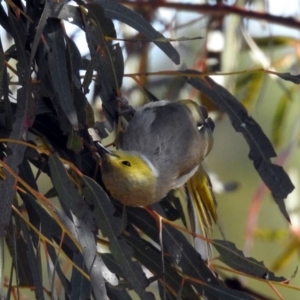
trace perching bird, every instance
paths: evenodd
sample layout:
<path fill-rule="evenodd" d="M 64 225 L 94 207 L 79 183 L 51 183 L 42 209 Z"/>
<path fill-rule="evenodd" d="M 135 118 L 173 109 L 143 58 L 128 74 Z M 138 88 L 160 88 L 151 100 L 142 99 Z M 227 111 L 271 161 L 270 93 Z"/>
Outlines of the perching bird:
<path fill-rule="evenodd" d="M 202 168 L 201 163 L 210 151 L 213 144 L 212 132 L 214 128 L 214 123 L 208 116 L 206 108 L 191 100 L 184 100 L 173 102 L 164 100 L 156 102 L 151 102 L 138 109 L 127 127 L 120 144 L 120 151 L 99 151 L 102 159 L 101 168 L 103 181 L 107 189 L 114 198 L 126 206 L 145 206 L 160 201 L 171 190 L 182 186 L 190 179 L 188 184 L 192 197 L 207 210 L 212 219 L 216 220 L 215 204 L 210 188 L 210 183 L 207 175 Z"/>

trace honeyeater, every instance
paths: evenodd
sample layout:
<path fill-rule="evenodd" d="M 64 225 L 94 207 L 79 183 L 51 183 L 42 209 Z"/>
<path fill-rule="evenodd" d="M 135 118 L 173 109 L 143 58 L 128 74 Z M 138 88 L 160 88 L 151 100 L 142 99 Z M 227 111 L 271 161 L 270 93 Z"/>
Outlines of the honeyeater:
<path fill-rule="evenodd" d="M 201 214 L 207 214 L 209 219 L 216 220 L 216 209 L 209 179 L 201 164 L 212 148 L 214 123 L 208 116 L 207 109 L 191 100 L 182 100 L 174 102 L 166 100 L 149 103 L 138 109 L 126 129 L 120 142 L 119 150 L 111 151 L 104 148 L 100 149 L 102 178 L 106 188 L 115 199 L 127 206 L 145 206 L 160 201 L 170 191 L 186 184 L 192 197 L 196 202 Z"/>

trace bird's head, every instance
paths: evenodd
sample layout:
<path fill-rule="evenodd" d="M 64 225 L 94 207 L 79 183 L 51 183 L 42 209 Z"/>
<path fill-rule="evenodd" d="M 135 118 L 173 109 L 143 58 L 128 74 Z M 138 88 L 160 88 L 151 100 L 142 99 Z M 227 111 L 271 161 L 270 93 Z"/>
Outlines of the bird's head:
<path fill-rule="evenodd" d="M 129 206 L 145 206 L 153 203 L 157 199 L 154 199 L 155 195 L 158 173 L 154 166 L 152 164 L 147 158 L 142 156 L 137 153 L 124 151 L 118 151 L 110 152 L 109 151 L 101 154 L 101 168 L 103 181 L 107 189 L 113 197 L 123 204 Z"/>

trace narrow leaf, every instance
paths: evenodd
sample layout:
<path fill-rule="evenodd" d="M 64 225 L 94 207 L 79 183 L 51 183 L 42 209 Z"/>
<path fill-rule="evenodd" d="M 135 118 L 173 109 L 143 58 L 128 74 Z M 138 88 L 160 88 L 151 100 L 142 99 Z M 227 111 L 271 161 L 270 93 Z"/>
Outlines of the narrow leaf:
<path fill-rule="evenodd" d="M 110 108 L 109 101 L 115 98 L 122 84 L 124 65 L 122 51 L 118 45 L 112 45 L 111 41 L 106 41 L 106 36 L 112 37 L 116 37 L 116 34 L 113 22 L 105 16 L 103 8 L 95 1 L 86 5 L 88 12 L 87 17 L 85 21 L 86 37 L 88 45 L 95 68 L 98 74 L 98 82 L 101 88 L 100 91 L 101 99 L 106 107 Z"/>
<path fill-rule="evenodd" d="M 226 264 L 232 268 L 236 270 L 252 276 L 268 280 L 282 282 L 287 280 L 283 277 L 277 277 L 270 271 L 266 268 L 263 262 L 260 262 L 250 257 L 245 257 L 242 251 L 236 248 L 235 244 L 229 241 L 221 240 L 214 240 L 213 246 L 216 248 L 220 255 L 219 259 Z"/>
<path fill-rule="evenodd" d="M 212 292 L 216 299 L 221 300 L 257 300 L 257 298 L 252 297 L 252 296 L 240 291 L 230 289 L 226 287 L 222 286 L 217 286 L 211 285 L 208 287 L 214 292 Z"/>
<path fill-rule="evenodd" d="M 20 83 L 23 85 L 17 92 L 17 110 L 15 116 L 15 121 L 13 125 L 13 129 L 10 135 L 11 139 L 21 140 L 28 129 L 32 124 L 34 120 L 34 111 L 33 113 L 34 100 L 32 96 L 31 78 L 29 60 L 25 47 L 26 41 L 26 32 L 23 25 L 14 15 L 9 9 L 10 24 L 17 52 L 17 71 Z M 0 206 L 0 237 L 5 235 L 5 229 L 8 225 L 11 214 L 11 206 L 12 200 L 15 194 L 15 178 L 11 175 L 7 173 L 7 177 L 5 181 L 1 181 L 0 186 L 1 195 Z M 7 147 L 11 150 L 11 154 L 6 158 L 6 162 L 13 171 L 17 172 L 18 165 L 22 162 L 26 147 L 22 145 L 9 143 Z"/>
<path fill-rule="evenodd" d="M 72 96 L 70 88 L 70 84 L 67 71 L 66 52 L 65 44 L 63 35 L 59 20 L 50 19 L 52 21 L 48 20 L 48 27 L 50 31 L 48 35 L 50 39 L 51 50 L 48 54 L 48 66 L 55 91 L 55 93 L 59 101 L 59 103 L 62 109 L 75 130 L 78 130 L 79 127 L 77 115 L 74 105 Z"/>
<path fill-rule="evenodd" d="M 250 148 L 249 157 L 253 162 L 254 166 L 262 179 L 271 191 L 272 195 L 280 210 L 287 220 L 289 221 L 289 217 L 283 200 L 295 188 L 287 174 L 282 167 L 276 165 L 271 162 L 271 158 L 277 156 L 271 143 L 257 122 L 248 115 L 247 111 L 239 101 L 224 88 L 208 77 L 201 79 L 196 76 L 187 76 L 185 81 L 195 88 L 202 92 L 207 96 L 221 109 L 227 113 L 235 130 L 242 133 Z M 198 72 L 193 70 L 186 70 L 183 72 L 193 75 L 202 75 Z"/>
<path fill-rule="evenodd" d="M 83 198 L 73 184 L 68 176 L 66 171 L 62 163 L 59 159 L 57 154 L 54 154 L 49 157 L 49 164 L 51 175 L 51 179 L 56 190 L 58 194 L 59 201 L 67 208 L 71 210 L 80 220 L 84 220 L 92 230 L 93 226 L 93 218 L 89 209 Z"/>
<path fill-rule="evenodd" d="M 289 73 L 280 73 L 272 72 L 272 74 L 274 74 L 287 81 L 288 81 L 292 82 L 296 84 L 300 84 L 300 74 L 296 75 L 293 75 Z"/>
<path fill-rule="evenodd" d="M 147 269 L 151 271 L 154 275 L 161 276 L 161 284 L 165 283 L 165 290 L 169 285 L 174 291 L 179 291 L 182 281 L 182 277 L 176 270 L 172 265 L 169 260 L 165 259 L 164 264 L 164 271 L 162 265 L 162 261 L 161 254 L 155 247 L 139 238 L 128 234 L 123 236 L 130 243 L 134 250 L 134 254 L 135 258 L 143 264 Z M 196 294 L 194 290 L 188 282 L 184 287 L 182 291 L 183 299 L 196 299 Z"/>
<path fill-rule="evenodd" d="M 10 222 L 10 226 L 5 237 L 6 244 L 9 251 L 11 257 L 13 257 L 15 270 L 20 286 L 24 286 L 29 287 L 34 285 L 33 278 L 32 274 L 27 270 L 30 270 L 30 263 L 28 259 L 27 243 L 23 235 L 18 234 L 17 232 L 20 225 L 20 220 L 16 219 L 15 218 L 14 222 Z M 6 264 L 6 261 L 4 259 L 4 255 L 7 256 L 9 252 L 5 251 L 3 254 L 2 261 L 2 263 Z"/>
<path fill-rule="evenodd" d="M 139 32 L 145 35 L 148 40 L 154 40 L 154 42 L 172 61 L 176 64 L 180 64 L 180 57 L 178 53 L 174 47 L 168 42 L 167 42 L 165 37 L 161 33 L 157 31 L 143 18 L 137 13 L 122 5 L 116 1 L 104 0 L 98 0 L 104 8 L 106 13 L 107 17 L 123 22 L 128 25 L 135 29 Z M 158 40 L 160 39 L 164 40 L 161 42 Z"/>
<path fill-rule="evenodd" d="M 30 63 L 32 63 L 34 59 L 39 43 L 44 30 L 45 25 L 50 14 L 51 8 L 51 4 L 50 6 L 49 2 L 46 2 L 42 13 L 39 19 L 39 22 L 35 32 L 35 34 L 31 49 L 30 59 Z"/>
<path fill-rule="evenodd" d="M 12 106 L 9 99 L 9 78 L 7 70 L 7 66 L 5 64 L 5 55 L 3 49 L 2 43 L 0 37 L 0 87 L 1 85 L 0 94 L 0 98 L 4 97 L 3 98 L 4 102 L 5 118 L 5 127 L 8 132 L 11 132 L 13 124 L 13 113 Z"/>
<path fill-rule="evenodd" d="M 73 267 L 71 279 L 71 293 L 70 298 L 71 300 L 84 299 L 88 299 L 90 298 L 91 290 L 91 282 L 80 273 L 77 269 Z M 86 272 L 86 268 L 84 262 L 83 256 L 79 253 L 73 253 L 73 262 L 80 268 Z"/>
<path fill-rule="evenodd" d="M 80 8 L 75 6 L 66 4 L 58 3 L 51 3 L 52 9 L 51 13 L 51 17 L 65 20 L 72 24 L 76 25 L 81 29 L 85 28 L 84 27 L 81 13 Z"/>
<path fill-rule="evenodd" d="M 111 252 L 113 256 L 118 263 L 124 277 L 131 285 L 131 286 L 142 299 L 154 299 L 153 294 L 144 291 L 148 284 L 147 279 L 140 266 L 137 262 L 132 261 L 133 250 L 128 245 L 124 239 L 120 237 L 121 224 L 121 220 L 113 215 L 114 213 L 114 209 L 105 193 L 99 185 L 92 179 L 84 176 L 83 179 L 84 185 L 83 192 L 87 202 L 94 206 L 94 213 L 97 224 L 101 230 L 103 235 L 109 238 Z"/>
<path fill-rule="evenodd" d="M 200 255 L 193 247 L 183 234 L 176 229 L 169 225 L 163 225 L 163 232 L 162 241 L 164 246 L 164 250 L 171 258 L 174 264 L 180 267 L 183 273 L 187 276 L 203 282 L 209 282 L 218 286 L 219 282 L 218 279 L 213 274 L 202 259 Z M 145 234 L 149 236 L 153 241 L 159 244 L 159 236 L 158 227 L 155 221 L 146 211 L 141 208 L 127 208 L 128 218 L 131 222 Z M 210 286 L 205 286 L 195 283 L 193 285 L 200 295 L 205 290 L 206 295 L 210 295 L 210 299 L 215 299 L 209 287 Z M 161 271 L 162 273 L 162 266 Z"/>
<path fill-rule="evenodd" d="M 26 197 L 22 197 L 22 200 L 26 203 L 26 207 L 31 207 L 38 215 L 41 222 L 41 226 L 43 227 L 45 226 L 51 235 L 56 241 L 60 241 L 63 232 L 61 227 L 57 223 L 55 219 L 47 213 L 45 209 L 29 194 L 25 194 Z M 67 216 L 61 212 L 56 211 L 56 215 L 65 227 L 64 229 L 67 233 L 64 237 L 64 245 L 67 246 L 70 250 L 74 252 L 78 251 L 76 245 L 73 240 L 69 237 L 69 235 L 73 234 L 73 238 L 74 240 L 74 234 L 71 232 L 74 232 L 74 224 L 70 222 Z M 38 230 L 41 228 L 37 228 Z"/>
<path fill-rule="evenodd" d="M 35 254 L 30 235 L 28 229 L 24 223 L 25 222 L 21 222 L 21 228 L 25 239 L 27 243 L 27 255 L 34 283 L 35 291 L 37 299 L 41 299 L 41 300 L 45 299 L 44 296 L 43 289 L 42 278 L 39 267 L 40 264 Z"/>
<path fill-rule="evenodd" d="M 74 217 L 74 224 L 76 229 L 77 237 L 82 249 L 82 254 L 84 258 L 85 264 L 89 274 L 93 289 L 93 292 L 95 300 L 99 300 L 106 299 L 107 295 L 103 275 L 104 271 L 106 268 L 101 258 L 97 253 L 97 249 L 95 241 L 95 237 L 91 230 L 85 223 L 85 222 Z M 119 282 L 118 281 L 115 277 L 115 282 Z"/>
<path fill-rule="evenodd" d="M 60 281 L 60 283 L 63 287 L 66 295 L 70 295 L 71 293 L 68 280 L 64 272 L 61 268 L 59 264 L 59 258 L 55 250 L 51 245 L 47 244 L 47 252 L 52 261 L 53 266 L 56 268 L 51 271 L 56 273 Z M 51 241 L 51 237 L 48 231 L 47 227 L 43 227 L 43 234 L 48 237 Z M 52 280 L 51 284 L 57 284 L 57 282 L 53 282 Z"/>

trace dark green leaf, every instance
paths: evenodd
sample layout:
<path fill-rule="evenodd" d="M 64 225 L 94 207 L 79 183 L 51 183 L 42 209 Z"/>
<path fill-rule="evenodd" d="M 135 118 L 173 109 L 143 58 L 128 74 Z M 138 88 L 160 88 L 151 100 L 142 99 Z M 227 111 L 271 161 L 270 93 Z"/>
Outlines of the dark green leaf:
<path fill-rule="evenodd" d="M 89 87 L 91 83 L 93 76 L 94 65 L 95 59 L 91 59 L 88 64 L 82 85 L 84 92 L 85 96 L 89 91 Z"/>
<path fill-rule="evenodd" d="M 116 261 L 113 257 L 112 254 L 108 253 L 102 253 L 101 256 L 105 264 L 112 273 L 118 274 L 122 274 L 122 273 Z"/>
<path fill-rule="evenodd" d="M 15 122 L 13 125 L 13 130 L 10 135 L 11 139 L 21 140 L 28 129 L 32 124 L 34 120 L 33 106 L 34 106 L 31 88 L 31 78 L 29 60 L 25 47 L 26 41 L 26 33 L 23 24 L 9 10 L 10 24 L 17 51 L 17 71 L 20 83 L 23 85 L 17 92 L 17 109 L 15 117 Z M 15 194 L 15 178 L 10 174 L 8 172 L 6 180 L 0 183 L 1 196 L 1 201 L 0 205 L 3 209 L 0 210 L 0 237 L 5 236 L 5 227 L 7 227 L 10 219 L 11 211 L 11 206 L 12 200 Z M 17 172 L 17 167 L 22 161 L 26 147 L 22 145 L 18 144 L 9 143 L 8 146 L 12 154 L 7 158 L 6 162 L 13 171 Z"/>
<path fill-rule="evenodd" d="M 51 13 L 51 17 L 65 20 L 72 24 L 76 25 L 83 30 L 84 26 L 82 21 L 82 17 L 81 13 L 80 8 L 72 5 L 57 3 L 52 3 L 51 6 L 52 8 Z"/>
<path fill-rule="evenodd" d="M 50 2 L 46 2 L 45 7 L 44 5 L 43 11 L 39 19 L 38 25 L 36 29 L 35 30 L 35 34 L 34 39 L 32 45 L 30 57 L 30 64 L 34 60 L 38 46 L 40 42 L 41 37 L 43 33 L 47 20 L 49 17 L 51 11 L 51 7 L 49 3 Z"/>
<path fill-rule="evenodd" d="M 170 263 L 167 259 L 164 262 L 164 269 L 163 269 L 161 253 L 150 244 L 138 238 L 128 234 L 123 236 L 130 243 L 134 250 L 134 254 L 135 258 L 139 261 L 148 269 L 155 275 L 162 277 L 160 279 L 164 280 L 166 285 L 165 287 L 167 290 L 167 286 L 171 287 L 177 292 L 179 291 L 182 283 L 182 278 L 176 270 Z M 196 294 L 190 284 L 186 283 L 184 287 L 182 292 L 183 298 L 190 299 L 196 299 Z"/>
<path fill-rule="evenodd" d="M 19 166 L 19 176 L 33 189 L 37 191 L 38 191 L 38 186 L 32 169 L 27 159 L 24 159 L 22 163 Z M 30 223 L 36 228 L 40 228 L 41 224 L 39 216 L 31 204 L 31 196 L 25 193 L 21 193 L 19 194 L 24 203 L 26 210 L 27 210 Z M 40 242 L 39 239 L 36 234 L 32 234 L 32 241 L 35 247 L 37 247 L 39 242 Z M 26 189 L 23 185 L 20 184 L 21 188 Z"/>
<path fill-rule="evenodd" d="M 178 300 L 178 297 L 175 296 L 168 290 L 166 288 L 159 280 L 158 283 L 158 287 L 160 298 L 160 299 L 173 300 Z"/>
<path fill-rule="evenodd" d="M 175 265 L 179 266 L 184 274 L 190 277 L 197 279 L 201 282 L 205 282 L 209 281 L 213 284 L 218 284 L 219 282 L 201 258 L 200 254 L 196 251 L 182 233 L 168 225 L 163 225 L 163 234 L 162 241 L 164 246 L 164 250 L 170 257 Z M 158 227 L 154 219 L 144 210 L 140 208 L 128 208 L 127 211 L 129 220 L 144 233 L 157 243 L 160 244 L 159 238 Z M 192 285 L 197 289 L 198 293 L 202 293 L 204 290 L 210 295 L 210 299 L 215 299 L 211 291 L 204 286 L 196 283 Z M 161 216 L 163 212 L 158 211 Z"/>
<path fill-rule="evenodd" d="M 47 24 L 49 31 L 48 38 L 49 36 L 51 50 L 48 54 L 48 66 L 55 91 L 57 97 L 61 108 L 76 131 L 79 128 L 78 119 L 73 100 L 70 88 L 70 80 L 68 76 L 67 70 L 66 51 L 64 38 L 61 26 L 59 20 L 50 19 L 52 20 L 48 20 Z"/>
<path fill-rule="evenodd" d="M 61 228 L 56 222 L 36 200 L 29 194 L 28 193 L 25 197 L 22 198 L 25 203 L 27 202 L 26 207 L 30 205 L 33 210 L 38 214 L 41 224 L 42 227 L 47 227 L 47 229 L 51 235 L 56 241 L 60 241 L 63 233 Z M 70 219 L 65 215 L 61 212 L 55 211 L 55 212 L 64 225 L 70 232 L 74 232 L 74 224 L 70 222 Z M 78 251 L 77 247 L 67 234 L 64 237 L 64 246 L 69 247 L 67 248 L 74 252 Z M 39 226 L 37 229 L 40 230 Z"/>
<path fill-rule="evenodd" d="M 245 257 L 242 251 L 236 248 L 233 242 L 222 240 L 214 240 L 213 246 L 216 248 L 220 255 L 219 259 L 226 264 L 232 268 L 236 270 L 252 276 L 268 280 L 282 282 L 286 281 L 286 278 L 282 277 L 277 277 L 270 271 L 266 268 L 263 262 L 260 262 L 250 257 Z"/>
<path fill-rule="evenodd" d="M 292 82 L 296 84 L 300 84 L 300 77 L 299 73 L 298 75 L 293 75 L 289 73 L 278 73 L 272 72 L 273 75 L 273 73 L 275 74 L 281 78 L 287 81 L 288 81 Z"/>
<path fill-rule="evenodd" d="M 124 239 L 120 237 L 121 224 L 121 220 L 114 216 L 114 209 L 107 196 L 98 184 L 89 177 L 83 177 L 84 185 L 83 192 L 86 199 L 89 204 L 94 206 L 94 214 L 97 224 L 101 230 L 103 235 L 109 238 L 110 246 L 110 250 L 114 258 L 118 263 L 124 277 L 131 285 L 131 286 L 142 299 L 154 299 L 152 294 L 144 291 L 148 284 L 147 279 L 140 266 L 137 262 L 132 261 L 133 250 L 128 245 Z"/>
<path fill-rule="evenodd" d="M 202 259 L 200 255 L 186 239 L 181 232 L 169 225 L 163 225 L 163 242 L 166 249 L 170 254 L 173 259 L 181 268 L 184 274 L 195 279 L 197 279 L 204 283 L 209 282 L 209 285 L 205 285 L 194 283 L 192 284 L 195 288 L 200 294 L 204 293 L 209 299 L 217 299 L 214 293 L 214 289 L 211 289 L 211 285 L 219 286 L 219 281 L 205 263 Z"/>
<path fill-rule="evenodd" d="M 190 78 L 187 74 L 186 81 L 195 88 L 202 92 L 207 96 L 222 110 L 227 113 L 235 130 L 242 133 L 250 148 L 249 158 L 253 161 L 254 166 L 264 182 L 271 191 L 272 195 L 280 210 L 287 220 L 289 221 L 289 217 L 283 200 L 294 188 L 294 187 L 290 179 L 282 167 L 272 164 L 271 158 L 277 156 L 271 143 L 256 121 L 250 117 L 242 104 L 224 88 L 208 77 L 201 79 L 191 76 Z M 184 73 L 197 74 L 202 75 L 198 72 L 193 70 L 185 70 Z"/>
<path fill-rule="evenodd" d="M 219 286 L 212 285 L 210 285 L 208 286 L 212 294 L 219 300 L 254 300 L 258 299 L 255 297 L 255 298 L 250 295 L 243 292 L 230 289 L 223 286 L 217 285 Z"/>
<path fill-rule="evenodd" d="M 65 37 L 66 45 L 66 52 L 67 54 L 66 58 L 67 62 L 67 68 L 69 75 L 69 77 L 73 79 L 72 82 L 77 89 L 81 88 L 80 80 L 80 76 L 79 72 L 82 67 L 82 61 L 80 52 L 77 46 L 73 40 L 67 36 Z"/>
<path fill-rule="evenodd" d="M 81 196 L 68 176 L 66 171 L 62 163 L 59 159 L 57 154 L 54 154 L 49 157 L 49 164 L 51 175 L 51 179 L 56 190 L 58 194 L 58 197 L 61 203 L 67 208 L 71 210 L 73 214 L 77 216 L 81 221 L 83 218 L 90 228 L 93 228 L 93 218 L 91 212 Z"/>
<path fill-rule="evenodd" d="M 84 260 L 86 268 L 90 277 L 93 289 L 93 293 L 95 300 L 99 300 L 106 299 L 107 296 L 103 274 L 106 270 L 106 268 L 101 258 L 97 253 L 97 247 L 95 241 L 95 237 L 90 228 L 86 225 L 84 220 L 80 220 L 75 218 L 73 219 L 76 230 L 77 238 L 80 244 L 82 249 L 82 253 Z M 114 280 L 117 281 L 117 279 Z"/>
<path fill-rule="evenodd" d="M 110 300 L 130 300 L 134 299 L 130 296 L 129 292 L 124 289 L 120 290 L 121 289 L 117 286 L 118 287 L 112 287 L 114 286 L 107 285 L 107 293 Z"/>
<path fill-rule="evenodd" d="M 55 188 L 53 186 L 51 189 L 47 191 L 44 195 L 46 198 L 53 198 L 58 196 L 58 195 Z"/>
<path fill-rule="evenodd" d="M 25 28 L 26 24 L 25 24 L 20 20 L 22 19 L 17 19 L 13 13 L 9 9 L 9 15 L 10 25 L 15 43 L 17 54 L 17 71 L 19 79 L 20 82 L 29 84 L 31 83 L 30 70 L 30 63 L 28 54 L 25 47 L 26 43 L 26 39 L 27 33 Z"/>
<path fill-rule="evenodd" d="M 111 41 L 106 41 L 106 37 L 116 37 L 116 33 L 114 27 L 113 22 L 105 16 L 103 8 L 96 2 L 92 2 L 86 5 L 88 11 L 87 18 L 85 21 L 86 37 L 92 60 L 94 60 L 94 65 L 98 75 L 98 82 L 100 85 L 100 90 L 101 100 L 113 114 L 115 109 L 111 109 L 110 100 L 116 98 L 118 92 L 122 84 L 122 81 L 124 69 L 124 64 L 121 50 L 118 45 L 112 45 Z"/>
<path fill-rule="evenodd" d="M 9 99 L 9 79 L 6 65 L 5 64 L 5 55 L 3 51 L 2 42 L 0 37 L 0 66 L 2 66 L 0 69 L 0 87 L 1 85 L 0 92 L 0 98 L 4 97 L 3 98 L 4 100 L 5 120 L 5 127 L 8 132 L 12 131 L 13 121 L 13 115 L 12 106 Z"/>
<path fill-rule="evenodd" d="M 17 278 L 18 276 L 19 284 L 22 286 L 30 287 L 34 284 L 32 274 L 27 270 L 30 270 L 30 266 L 27 255 L 27 245 L 26 241 L 23 235 L 17 234 L 18 228 L 20 224 L 18 219 L 16 222 L 10 222 L 10 226 L 5 239 L 10 254 L 14 259 L 14 264 Z M 3 250 L 5 249 L 0 249 Z"/>
<path fill-rule="evenodd" d="M 222 286 L 212 272 L 202 260 L 200 256 L 182 234 L 170 225 L 163 225 L 164 229 L 163 234 L 164 251 L 170 255 L 176 265 L 180 267 L 183 273 L 189 277 L 200 280 L 198 284 L 192 282 L 193 287 L 197 289 L 198 293 L 203 294 L 210 299 L 254 299 L 243 292 L 236 292 L 226 287 Z M 138 208 L 127 209 L 129 219 L 134 222 L 135 225 L 157 243 L 159 243 L 158 237 L 157 226 L 156 222 L 142 209 Z M 135 250 L 135 254 L 140 261 L 157 275 L 158 270 L 155 269 L 155 263 L 158 263 L 159 255 L 156 259 L 154 253 L 148 254 L 153 250 L 140 244 L 138 245 L 138 240 L 135 241 L 133 237 L 129 238 Z M 167 282 L 172 285 L 176 283 L 176 276 L 174 271 L 168 275 L 168 261 L 166 261 L 165 273 Z M 190 293 L 188 289 L 189 283 L 185 283 L 183 294 Z M 162 267 L 160 265 L 160 271 L 162 271 Z"/>
<path fill-rule="evenodd" d="M 21 226 L 24 237 L 26 241 L 27 247 L 27 256 L 29 261 L 30 269 L 33 278 L 35 289 L 35 291 L 37 299 L 39 299 L 43 300 L 44 298 L 42 279 L 42 278 L 39 267 L 40 263 L 37 258 L 35 254 L 30 235 L 28 230 L 26 226 L 23 222 L 21 222 Z"/>
<path fill-rule="evenodd" d="M 149 23 L 138 14 L 126 7 L 122 5 L 116 1 L 104 0 L 98 0 L 104 8 L 106 16 L 110 18 L 118 20 L 127 24 L 138 31 L 146 36 L 146 38 L 155 43 L 175 64 L 180 64 L 180 57 L 178 53 L 172 45 L 168 42 L 159 42 L 154 40 L 161 39 L 165 39 L 163 35 L 159 32 L 154 29 Z"/>
<path fill-rule="evenodd" d="M 71 288 L 72 286 L 70 299 L 72 300 L 83 299 L 88 299 L 90 298 L 91 290 L 91 282 L 80 273 L 77 269 L 73 267 L 71 281 Z M 84 260 L 82 255 L 78 253 L 74 253 L 73 256 L 73 261 L 78 267 L 84 271 L 86 271 L 86 266 L 85 268 Z"/>
<path fill-rule="evenodd" d="M 59 258 L 56 253 L 56 249 L 54 249 L 51 245 L 47 244 L 47 252 L 49 256 L 52 261 L 53 267 L 55 268 L 51 271 L 56 273 L 60 281 L 60 283 L 63 287 L 64 288 L 65 294 L 70 295 L 71 291 L 70 290 L 69 282 L 67 278 L 64 273 L 59 264 Z M 48 231 L 46 226 L 43 229 L 43 234 L 48 237 L 51 241 L 51 236 Z M 51 281 L 57 277 L 52 276 Z M 52 286 L 53 285 L 56 283 L 52 282 Z"/>

